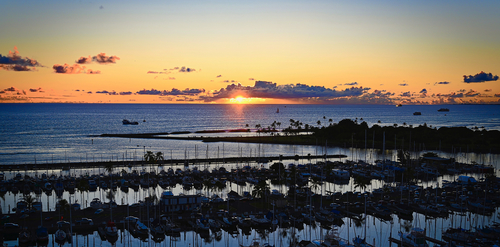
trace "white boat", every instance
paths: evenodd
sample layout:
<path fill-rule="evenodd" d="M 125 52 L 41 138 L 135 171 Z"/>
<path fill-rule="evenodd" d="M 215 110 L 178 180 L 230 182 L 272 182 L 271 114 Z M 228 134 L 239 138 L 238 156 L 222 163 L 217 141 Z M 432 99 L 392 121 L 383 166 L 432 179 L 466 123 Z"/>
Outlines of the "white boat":
<path fill-rule="evenodd" d="M 349 171 L 337 169 L 333 169 L 332 171 L 333 175 L 335 178 L 347 180 L 350 179 L 350 175 Z"/>
<path fill-rule="evenodd" d="M 94 198 L 91 202 L 90 204 L 91 208 L 96 209 L 98 209 L 102 207 L 102 203 L 99 198 Z"/>
<path fill-rule="evenodd" d="M 425 238 L 425 232 L 423 229 L 419 228 L 412 228 L 410 232 L 411 233 L 404 233 L 400 232 L 398 233 L 401 238 L 403 243 L 410 246 L 417 247 L 427 247 L 429 246 L 426 241 Z"/>

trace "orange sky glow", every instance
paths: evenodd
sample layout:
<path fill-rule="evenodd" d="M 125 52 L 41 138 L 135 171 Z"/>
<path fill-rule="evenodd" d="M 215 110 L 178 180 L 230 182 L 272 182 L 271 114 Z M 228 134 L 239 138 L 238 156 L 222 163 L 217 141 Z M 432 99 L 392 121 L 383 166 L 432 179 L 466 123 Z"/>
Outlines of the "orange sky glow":
<path fill-rule="evenodd" d="M 451 2 L 431 1 L 418 2 L 382 1 L 279 1 L 196 1 L 190 2 L 154 1 L 65 2 L 51 1 L 12 1 L 2 4 L 0 11 L 0 31 L 2 38 L 0 45 L 0 103 L 35 103 L 140 103 L 255 104 L 500 104 L 500 32 L 498 28 L 500 2 L 494 0 L 477 2 L 461 0 Z"/>

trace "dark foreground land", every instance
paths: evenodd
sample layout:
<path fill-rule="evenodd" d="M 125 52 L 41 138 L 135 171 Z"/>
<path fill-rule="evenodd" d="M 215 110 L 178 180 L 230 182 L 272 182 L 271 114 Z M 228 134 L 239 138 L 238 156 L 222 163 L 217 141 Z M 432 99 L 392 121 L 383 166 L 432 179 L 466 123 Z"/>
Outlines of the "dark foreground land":
<path fill-rule="evenodd" d="M 331 123 L 327 126 L 310 126 L 291 119 L 290 126 L 281 130 L 271 126 L 257 129 L 258 136 L 234 137 L 211 137 L 203 136 L 204 133 L 222 133 L 227 131 L 200 131 L 194 132 L 195 136 L 181 137 L 174 135 L 179 134 L 187 134 L 191 132 L 155 133 L 115 134 L 102 134 L 101 137 L 164 139 L 193 140 L 208 142 L 229 142 L 262 143 L 297 145 L 313 145 L 347 147 L 384 149 L 382 148 L 417 151 L 426 150 L 440 150 L 452 153 L 461 152 L 492 153 L 500 153 L 500 130 L 487 130 L 482 127 L 475 127 L 471 129 L 464 127 L 446 127 L 436 128 L 425 124 L 417 126 L 407 125 L 380 126 L 376 124 L 370 128 L 365 121 L 360 123 L 346 118 L 338 123 Z M 228 130 L 227 132 L 250 132 L 250 129 Z"/>

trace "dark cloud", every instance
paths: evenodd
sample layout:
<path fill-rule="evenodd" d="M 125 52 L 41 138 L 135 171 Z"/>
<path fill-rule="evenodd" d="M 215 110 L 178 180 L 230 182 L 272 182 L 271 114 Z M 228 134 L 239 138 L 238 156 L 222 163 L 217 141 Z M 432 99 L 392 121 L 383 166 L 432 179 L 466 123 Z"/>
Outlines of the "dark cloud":
<path fill-rule="evenodd" d="M 14 92 L 18 90 L 14 87 L 9 87 L 11 88 L 4 89 L 4 91 L 9 92 Z"/>
<path fill-rule="evenodd" d="M 93 61 L 92 60 L 91 56 L 87 56 L 89 57 L 81 57 L 77 60 L 75 62 L 79 64 L 89 64 Z"/>
<path fill-rule="evenodd" d="M 169 70 L 167 71 L 172 71 L 176 72 L 183 73 L 195 72 L 197 70 L 192 68 L 191 68 L 183 66 L 181 67 L 175 67 L 168 69 L 164 69 L 165 71 Z"/>
<path fill-rule="evenodd" d="M 144 89 L 142 90 L 141 90 L 135 93 L 142 95 L 161 95 L 162 91 L 159 91 L 155 89 L 148 90 Z"/>
<path fill-rule="evenodd" d="M 446 85 L 451 83 L 447 81 L 443 81 L 441 82 L 435 82 L 434 85 Z"/>
<path fill-rule="evenodd" d="M 232 84 L 215 92 L 210 96 L 202 96 L 201 98 L 206 101 L 211 101 L 224 98 L 233 98 L 241 95 L 246 97 L 269 98 L 295 99 L 302 98 L 316 98 L 320 97 L 325 99 L 332 98 L 344 97 L 359 96 L 366 92 L 370 88 L 354 87 L 339 91 L 321 86 L 310 86 L 303 84 L 298 84 L 282 85 L 278 86 L 274 83 L 265 81 L 256 81 L 254 86 L 245 86 Z"/>
<path fill-rule="evenodd" d="M 86 93 L 91 94 L 92 94 L 92 91 L 89 91 Z"/>
<path fill-rule="evenodd" d="M 350 86 L 354 86 L 359 84 L 357 82 L 353 82 L 351 83 L 345 83 L 344 85 Z"/>
<path fill-rule="evenodd" d="M 227 83 L 235 83 L 238 81 L 232 80 L 225 80 L 222 82 Z"/>
<path fill-rule="evenodd" d="M 3 57 L 0 53 L 0 70 L 3 69 L 9 71 L 35 71 L 37 70 L 33 67 L 44 67 L 37 60 L 31 59 L 27 57 L 21 57 L 18 52 L 17 47 L 14 47 L 14 52 L 10 51 L 8 55 Z"/>
<path fill-rule="evenodd" d="M 148 71 L 147 74 L 157 74 L 160 72 L 156 71 Z"/>
<path fill-rule="evenodd" d="M 408 92 L 404 92 L 398 96 L 405 97 L 411 97 L 412 95 L 410 91 L 406 91 Z"/>
<path fill-rule="evenodd" d="M 494 97 L 500 97 L 500 93 L 498 94 L 494 94 Z"/>
<path fill-rule="evenodd" d="M 492 91 L 492 89 L 486 89 L 483 91 L 488 92 Z"/>
<path fill-rule="evenodd" d="M 182 73 L 186 72 L 187 73 L 196 71 L 196 69 L 191 68 L 187 67 L 183 67 L 185 66 L 181 67 L 178 71 L 179 72 L 184 72 Z"/>
<path fill-rule="evenodd" d="M 400 86 L 409 86 L 409 84 L 405 83 L 401 84 L 397 84 Z"/>
<path fill-rule="evenodd" d="M 248 78 L 248 80 L 251 80 L 252 81 L 256 79 L 252 78 Z"/>
<path fill-rule="evenodd" d="M 217 75 L 216 78 L 222 77 L 222 75 Z"/>
<path fill-rule="evenodd" d="M 92 57 L 92 61 L 94 61 L 100 64 L 105 64 L 116 63 L 117 60 L 120 60 L 120 58 L 116 56 L 106 56 L 106 54 L 104 53 L 100 53 L 97 55 Z"/>
<path fill-rule="evenodd" d="M 184 95 L 193 96 L 205 92 L 205 89 L 190 89 L 188 88 L 184 90 L 180 90 L 175 88 L 172 88 L 172 90 L 162 90 L 164 91 L 154 89 L 148 90 L 144 89 L 137 92 L 137 94 L 144 95 L 150 95 L 169 96 L 175 96 Z"/>
<path fill-rule="evenodd" d="M 54 67 L 53 68 L 55 73 L 64 74 L 78 74 L 82 73 L 91 74 L 99 74 L 102 72 L 91 70 L 92 69 L 85 70 L 86 67 L 85 66 L 81 66 L 78 64 L 71 65 L 67 64 L 62 65 L 56 64 L 52 66 Z"/>
<path fill-rule="evenodd" d="M 480 93 L 476 91 L 471 89 L 472 90 L 470 90 L 464 95 L 467 97 L 471 97 L 480 96 Z"/>
<path fill-rule="evenodd" d="M 104 91 L 98 91 L 95 93 L 104 94 L 109 94 L 110 92 L 106 90 L 102 90 Z"/>
<path fill-rule="evenodd" d="M 30 88 L 30 92 L 43 92 L 42 88 L 40 86 L 39 88 L 35 88 L 34 90 L 34 88 Z"/>
<path fill-rule="evenodd" d="M 127 92 L 120 92 L 119 95 L 132 95 L 133 93 L 129 91 Z"/>
<path fill-rule="evenodd" d="M 427 94 L 427 90 L 425 88 L 423 89 L 418 93 L 420 93 Z"/>
<path fill-rule="evenodd" d="M 463 76 L 464 78 L 464 82 L 467 83 L 476 83 L 490 81 L 495 81 L 499 79 L 499 78 L 496 74 L 494 77 L 492 73 L 486 73 L 482 71 L 481 72 L 475 75 L 468 75 L 470 76 L 465 75 Z"/>
<path fill-rule="evenodd" d="M 101 6 L 98 8 L 102 10 L 103 9 L 105 8 L 101 5 Z"/>

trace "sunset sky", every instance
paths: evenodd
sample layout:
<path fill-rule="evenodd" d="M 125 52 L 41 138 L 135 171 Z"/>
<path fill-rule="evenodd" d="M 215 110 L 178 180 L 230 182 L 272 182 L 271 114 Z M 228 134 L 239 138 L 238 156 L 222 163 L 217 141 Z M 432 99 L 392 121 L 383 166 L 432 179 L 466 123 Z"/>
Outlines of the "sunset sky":
<path fill-rule="evenodd" d="M 399 104 L 500 103 L 500 1 L 234 1 L 12 1 L 0 0 L 0 102 L 175 103 L 282 103 L 361 104 Z"/>

